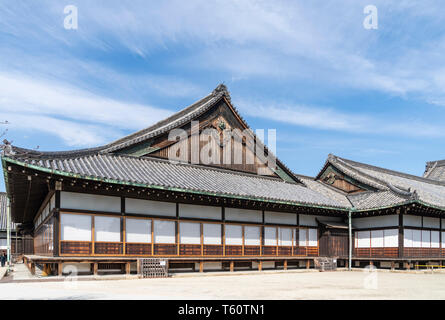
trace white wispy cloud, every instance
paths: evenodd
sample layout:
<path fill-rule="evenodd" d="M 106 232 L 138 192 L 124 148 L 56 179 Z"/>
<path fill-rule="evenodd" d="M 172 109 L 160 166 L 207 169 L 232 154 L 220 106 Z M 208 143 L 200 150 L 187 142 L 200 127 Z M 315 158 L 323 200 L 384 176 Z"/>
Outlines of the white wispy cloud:
<path fill-rule="evenodd" d="M 11 1 L 0 7 L 0 39 L 5 45 L 0 48 L 0 111 L 11 119 L 42 117 L 38 122 L 51 124 L 66 122 L 67 132 L 51 131 L 69 144 L 82 145 L 76 138 L 76 130 L 85 129 L 88 144 L 105 140 L 119 130 L 139 129 L 167 115 L 167 111 L 152 106 L 140 97 L 153 93 L 171 97 L 196 97 L 204 94 L 199 85 L 180 77 L 144 70 L 153 55 L 172 50 L 176 53 L 167 64 L 174 69 L 226 73 L 228 78 L 250 81 L 256 79 L 279 80 L 288 84 L 308 80 L 336 88 L 374 90 L 404 97 L 413 97 L 436 105 L 445 105 L 444 53 L 445 39 L 438 31 L 445 17 L 441 2 L 429 0 L 420 3 L 404 0 L 393 3 L 383 0 L 373 1 L 379 10 L 379 29 L 372 32 L 362 28 L 364 1 L 350 0 L 331 2 L 317 0 L 309 2 L 252 0 L 184 1 L 179 0 L 150 2 L 139 0 L 107 1 L 106 6 L 99 2 L 75 0 L 71 3 L 79 8 L 79 29 L 73 32 L 63 29 L 63 8 L 65 3 L 50 1 L 35 3 Z M 445 135 L 441 126 L 417 121 L 386 119 L 367 114 L 338 112 L 335 108 L 313 107 L 291 103 L 284 105 L 275 103 L 262 106 L 262 111 L 271 120 L 325 130 L 435 137 Z M 124 51 L 142 58 L 141 68 L 126 71 L 107 65 L 99 59 L 90 59 L 86 52 L 114 53 Z M 30 127 L 42 130 L 47 126 L 30 123 Z M 259 116 L 256 109 L 248 115 Z"/>
<path fill-rule="evenodd" d="M 389 135 L 412 137 L 423 137 L 438 138 L 445 137 L 445 128 L 439 124 L 433 124 L 411 119 L 406 119 L 400 118 L 396 120 L 369 114 L 357 113 L 347 113 L 331 108 L 316 106 L 310 106 L 290 104 L 282 104 L 247 101 L 240 101 L 238 104 L 242 111 L 250 116 L 288 124 L 321 130 L 327 130 L 352 133 L 356 134 Z"/>
<path fill-rule="evenodd" d="M 171 111 L 151 106 L 121 102 L 97 95 L 65 85 L 47 82 L 40 79 L 31 79 L 25 76 L 14 74 L 0 73 L 0 114 L 11 123 L 11 129 L 16 128 L 41 131 L 53 134 L 61 138 L 69 145 L 87 146 L 105 142 L 109 138 L 116 135 L 120 130 L 135 130 L 143 128 L 170 115 Z"/>

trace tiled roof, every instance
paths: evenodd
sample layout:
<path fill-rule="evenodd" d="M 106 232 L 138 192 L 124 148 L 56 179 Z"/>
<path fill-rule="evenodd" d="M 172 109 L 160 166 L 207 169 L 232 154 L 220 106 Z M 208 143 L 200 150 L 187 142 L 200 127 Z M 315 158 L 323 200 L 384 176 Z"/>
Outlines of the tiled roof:
<path fill-rule="evenodd" d="M 378 192 L 368 198 L 358 202 L 362 207 L 366 202 L 370 206 L 379 207 L 383 207 L 401 202 L 403 198 L 412 200 L 416 199 L 430 205 L 445 208 L 445 183 L 432 180 L 426 178 L 403 173 L 374 166 L 330 155 L 329 161 L 338 168 L 343 168 L 350 172 L 354 172 L 354 178 L 365 183 L 365 181 L 372 182 L 374 186 L 378 186 L 380 191 L 386 191 L 386 193 L 382 192 Z"/>
<path fill-rule="evenodd" d="M 424 176 L 426 178 L 438 181 L 442 181 L 445 182 L 445 160 L 439 160 L 441 161 L 437 161 L 427 162 L 425 171 Z"/>
<path fill-rule="evenodd" d="M 69 151 L 49 152 L 31 150 L 8 145 L 3 152 L 5 155 L 18 155 L 22 157 L 26 157 L 43 159 L 74 158 L 80 157 L 114 153 L 165 133 L 175 128 L 182 126 L 203 114 L 216 104 L 223 96 L 227 101 L 231 102 L 231 98 L 227 88 L 224 84 L 220 84 L 209 94 L 203 98 L 182 110 L 163 120 L 147 128 L 134 133 L 101 147 Z M 300 182 L 294 173 L 283 163 L 256 137 L 254 132 L 249 127 L 246 122 L 238 112 L 235 107 L 231 104 L 234 111 L 242 123 L 249 131 L 254 136 L 259 147 L 264 146 L 264 148 L 270 156 L 276 159 L 277 165 L 286 171 L 296 182 Z"/>
<path fill-rule="evenodd" d="M 31 165 L 36 169 L 42 169 L 57 170 L 58 173 L 75 175 L 82 178 L 91 178 L 105 180 L 113 180 L 117 182 L 131 184 L 138 186 L 156 187 L 178 189 L 221 196 L 230 196 L 252 198 L 260 200 L 267 200 L 288 202 L 298 204 L 306 204 L 329 207 L 343 208 L 345 203 L 336 201 L 336 199 L 328 197 L 326 193 L 320 193 L 301 184 L 285 182 L 277 178 L 272 178 L 220 169 L 182 163 L 174 163 L 156 158 L 109 154 L 99 154 L 74 158 L 34 159 L 28 156 L 24 159 L 16 155 L 15 160 L 20 161 L 24 164 Z"/>
<path fill-rule="evenodd" d="M 314 179 L 315 178 L 300 175 L 296 175 L 308 188 L 329 198 L 334 200 L 338 203 L 345 207 L 352 207 L 351 203 L 348 199 L 346 193 L 340 191 L 324 183 Z"/>
<path fill-rule="evenodd" d="M 400 195 L 398 195 L 391 191 L 380 191 L 376 192 L 362 192 L 350 195 L 348 197 L 355 209 L 359 210 L 363 210 L 377 208 L 388 207 L 407 202 L 409 199 Z"/>

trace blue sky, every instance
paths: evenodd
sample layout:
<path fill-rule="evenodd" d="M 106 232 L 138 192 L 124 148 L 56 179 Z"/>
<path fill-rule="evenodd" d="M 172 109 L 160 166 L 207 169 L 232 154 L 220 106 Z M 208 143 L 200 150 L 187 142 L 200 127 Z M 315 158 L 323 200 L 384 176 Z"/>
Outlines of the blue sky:
<path fill-rule="evenodd" d="M 313 176 L 318 173 L 329 153 L 380 166 L 421 175 L 426 161 L 445 158 L 445 23 L 445 11 L 440 1 L 427 0 L 416 3 L 407 0 L 389 1 L 350 0 L 338 1 L 193 1 L 20 1 L 1 0 L 0 9 L 0 121 L 9 120 L 7 139 L 19 146 L 44 150 L 66 150 L 101 145 L 149 125 L 186 106 L 210 92 L 222 81 L 228 86 L 234 103 L 251 127 L 277 130 L 277 154 L 294 172 Z M 378 30 L 368 30 L 363 27 L 364 7 L 371 4 L 378 8 Z M 78 30 L 64 30 L 65 5 L 75 5 L 78 9 Z"/>

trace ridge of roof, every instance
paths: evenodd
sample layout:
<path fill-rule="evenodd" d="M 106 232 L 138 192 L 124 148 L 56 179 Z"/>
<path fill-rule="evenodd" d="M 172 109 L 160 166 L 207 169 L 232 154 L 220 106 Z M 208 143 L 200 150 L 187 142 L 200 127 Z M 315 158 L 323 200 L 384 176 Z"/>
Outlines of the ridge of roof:
<path fill-rule="evenodd" d="M 423 177 L 428 178 L 437 166 L 438 162 L 437 161 L 435 162 L 427 162 L 426 165 L 425 170 L 423 176 Z"/>
<path fill-rule="evenodd" d="M 445 160 L 439 160 L 435 161 L 432 161 L 426 162 L 425 169 L 423 176 L 425 178 L 426 178 L 437 181 L 445 181 Z"/>
<path fill-rule="evenodd" d="M 169 130 L 179 126 L 187 122 L 192 118 L 205 112 L 224 96 L 228 97 L 229 102 L 231 100 L 230 95 L 227 88 L 224 84 L 220 84 L 208 95 L 185 108 L 175 113 L 169 117 L 158 122 L 146 128 L 119 139 L 107 145 L 101 152 L 104 153 L 112 152 L 142 141 L 146 139 L 163 133 Z"/>
<path fill-rule="evenodd" d="M 445 166 L 445 159 L 443 160 L 427 161 L 426 164 L 428 165 L 432 165 Z"/>

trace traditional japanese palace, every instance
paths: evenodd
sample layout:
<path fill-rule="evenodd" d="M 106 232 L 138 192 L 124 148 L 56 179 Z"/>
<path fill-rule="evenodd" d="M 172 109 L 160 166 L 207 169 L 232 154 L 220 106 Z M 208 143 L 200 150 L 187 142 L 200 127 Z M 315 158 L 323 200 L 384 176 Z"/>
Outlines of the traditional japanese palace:
<path fill-rule="evenodd" d="M 25 260 L 33 271 L 35 263 L 51 265 L 54 273 L 62 273 L 63 265 L 76 264 L 86 272 L 94 272 L 115 265 L 129 273 L 135 269 L 139 257 L 167 257 L 170 269 L 231 270 L 243 268 L 274 268 L 311 267 L 316 257 L 335 257 L 339 266 L 374 264 L 381 267 L 411 268 L 416 262 L 442 262 L 445 258 L 445 161 L 428 162 L 424 177 L 401 173 L 330 155 L 316 178 L 295 174 L 266 148 L 259 155 L 250 142 L 261 145 L 260 139 L 253 133 L 233 105 L 226 87 L 220 84 L 213 92 L 190 106 L 147 128 L 104 146 L 82 150 L 58 152 L 43 152 L 25 149 L 8 144 L 4 147 L 2 161 L 7 192 L 11 205 L 11 215 L 21 234 L 32 235 L 34 248 L 32 255 L 25 251 Z M 193 161 L 194 153 L 180 151 L 197 142 L 199 152 L 210 152 L 212 162 Z M 217 139 L 193 141 L 194 136 L 209 129 L 219 133 Z M 223 133 L 228 129 L 245 133 L 236 144 L 234 136 L 227 140 Z M 172 129 L 183 129 L 180 139 L 168 139 Z M 222 161 L 223 157 L 232 159 L 242 154 L 242 162 Z M 272 160 L 276 164 L 273 168 L 265 164 Z M 177 157 L 176 161 L 169 160 L 169 154 Z"/>

